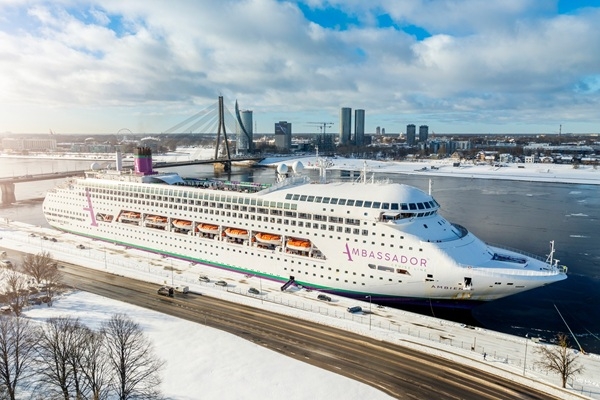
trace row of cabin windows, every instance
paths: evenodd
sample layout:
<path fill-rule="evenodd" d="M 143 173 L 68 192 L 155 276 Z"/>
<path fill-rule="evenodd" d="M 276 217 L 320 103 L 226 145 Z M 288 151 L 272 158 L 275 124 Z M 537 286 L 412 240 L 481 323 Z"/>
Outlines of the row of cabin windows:
<path fill-rule="evenodd" d="M 292 203 L 271 201 L 244 197 L 227 194 L 220 194 L 213 191 L 202 193 L 198 191 L 189 192 L 184 190 L 161 188 L 152 186 L 129 186 L 119 188 L 124 190 L 91 186 L 87 188 L 92 193 L 96 193 L 137 198 L 175 203 L 200 205 L 199 200 L 208 200 L 222 203 L 241 204 L 292 210 L 297 210 L 297 204 Z M 294 194 L 286 194 L 286 200 L 311 202 L 334 205 L 340 205 L 388 210 L 415 211 L 433 209 L 440 206 L 434 199 L 428 201 L 413 203 L 392 203 L 318 196 Z"/>
<path fill-rule="evenodd" d="M 319 196 L 292 194 L 286 194 L 286 200 L 301 201 L 335 205 L 343 205 L 348 206 L 370 208 L 388 210 L 401 210 L 405 211 L 412 210 L 424 210 L 439 207 L 439 204 L 433 199 L 429 201 L 414 203 L 397 203 L 377 202 L 362 200 L 335 198 Z"/>

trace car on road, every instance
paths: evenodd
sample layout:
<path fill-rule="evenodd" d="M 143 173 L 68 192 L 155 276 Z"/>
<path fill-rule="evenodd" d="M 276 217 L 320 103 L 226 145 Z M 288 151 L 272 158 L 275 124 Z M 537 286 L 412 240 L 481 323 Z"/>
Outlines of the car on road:
<path fill-rule="evenodd" d="M 317 296 L 318 300 L 320 300 L 330 302 L 332 301 L 331 297 L 324 294 L 320 294 Z"/>
<path fill-rule="evenodd" d="M 163 296 L 174 297 L 174 292 L 173 288 L 165 286 L 163 286 L 159 288 L 157 292 L 158 294 Z"/>
<path fill-rule="evenodd" d="M 86 247 L 84 245 L 80 244 L 78 244 L 77 247 L 79 249 L 86 249 Z"/>
<path fill-rule="evenodd" d="M 252 287 L 248 289 L 248 292 L 252 294 L 258 295 L 260 294 L 259 290 L 253 287 Z"/>
<path fill-rule="evenodd" d="M 57 242 L 57 239 L 53 237 L 49 239 L 49 240 L 53 242 Z"/>
<path fill-rule="evenodd" d="M 362 307 L 358 306 L 351 306 L 353 307 L 348 307 L 347 310 L 350 313 L 355 313 L 362 312 Z"/>
<path fill-rule="evenodd" d="M 215 281 L 215 285 L 226 287 L 227 286 L 227 282 L 223 281 L 224 280 L 220 280 L 216 282 Z"/>
<path fill-rule="evenodd" d="M 200 280 L 198 281 L 205 282 L 210 282 L 210 280 L 208 276 L 204 275 L 200 275 L 198 279 Z"/>

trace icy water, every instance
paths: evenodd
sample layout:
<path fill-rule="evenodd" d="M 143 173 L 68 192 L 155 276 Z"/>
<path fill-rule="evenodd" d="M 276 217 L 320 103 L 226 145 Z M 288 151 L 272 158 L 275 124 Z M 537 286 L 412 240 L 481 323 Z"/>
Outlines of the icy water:
<path fill-rule="evenodd" d="M 592 185 L 581 185 L 439 177 L 433 179 L 433 195 L 442 207 L 441 214 L 450 221 L 463 225 L 486 242 L 516 248 L 542 256 L 549 254 L 549 241 L 554 240 L 556 249 L 555 257 L 569 268 L 568 280 L 479 306 L 471 312 L 474 321 L 461 314 L 442 316 L 477 324 L 487 328 L 520 336 L 540 337 L 550 340 L 559 332 L 567 333 L 570 327 L 583 350 L 600 354 L 600 187 Z M 36 225 L 47 226 L 41 211 L 41 200 L 48 189 L 56 185 L 56 180 L 16 185 L 17 205 L 0 209 L 0 216 Z M 90 166 L 90 161 L 61 161 L 0 158 L 0 177 L 84 169 Z M 275 177 L 274 169 L 252 169 L 235 167 L 231 175 L 222 175 L 217 178 L 241 181 L 273 181 Z M 427 192 L 429 181 L 421 177 L 396 174 L 376 175 L 376 177 L 413 185 Z M 178 172 L 187 177 L 214 177 L 212 166 L 189 166 L 179 168 Z M 576 341 L 570 340 L 573 346 L 578 347 Z"/>

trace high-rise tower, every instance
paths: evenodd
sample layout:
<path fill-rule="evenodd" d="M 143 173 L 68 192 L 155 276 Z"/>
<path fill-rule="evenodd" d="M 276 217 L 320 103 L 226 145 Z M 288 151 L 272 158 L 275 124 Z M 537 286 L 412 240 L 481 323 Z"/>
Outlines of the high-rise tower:
<path fill-rule="evenodd" d="M 355 120 L 354 137 L 354 141 L 356 146 L 360 146 L 364 145 L 365 123 L 365 109 L 355 109 Z"/>
<path fill-rule="evenodd" d="M 252 153 L 254 149 L 253 142 L 253 112 L 250 110 L 239 110 L 237 100 L 235 106 L 236 117 L 238 122 L 236 126 L 237 130 L 237 153 Z"/>
<path fill-rule="evenodd" d="M 416 144 L 416 126 L 413 124 L 408 124 L 406 128 L 406 140 L 407 144 L 412 146 Z"/>
<path fill-rule="evenodd" d="M 345 145 L 349 144 L 351 135 L 351 116 L 352 108 L 345 107 L 340 109 L 340 123 L 339 142 L 341 145 Z"/>

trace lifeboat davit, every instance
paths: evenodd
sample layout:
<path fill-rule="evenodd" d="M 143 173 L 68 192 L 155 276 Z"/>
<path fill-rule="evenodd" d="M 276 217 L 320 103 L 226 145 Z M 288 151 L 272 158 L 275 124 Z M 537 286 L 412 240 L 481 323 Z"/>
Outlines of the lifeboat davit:
<path fill-rule="evenodd" d="M 248 239 L 248 231 L 243 229 L 233 228 L 228 228 L 224 231 L 226 235 L 232 238 L 239 239 Z"/>
<path fill-rule="evenodd" d="M 286 243 L 286 247 L 293 250 L 304 251 L 310 251 L 312 247 L 310 240 L 291 238 L 293 239 L 289 239 Z"/>
<path fill-rule="evenodd" d="M 186 220 L 177 219 L 173 220 L 173 225 L 178 228 L 188 230 L 192 228 L 192 222 L 187 220 Z"/>
<path fill-rule="evenodd" d="M 281 243 L 281 237 L 282 236 L 273 234 L 258 232 L 255 236 L 255 237 L 257 241 L 262 243 L 276 245 L 280 245 Z"/>
<path fill-rule="evenodd" d="M 197 230 L 204 233 L 215 234 L 219 233 L 218 232 L 218 227 L 219 226 L 210 224 L 203 223 L 198 225 Z"/>

